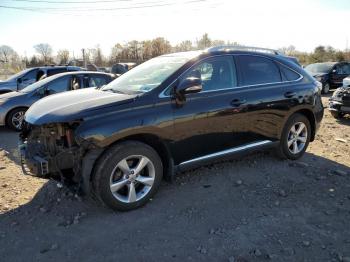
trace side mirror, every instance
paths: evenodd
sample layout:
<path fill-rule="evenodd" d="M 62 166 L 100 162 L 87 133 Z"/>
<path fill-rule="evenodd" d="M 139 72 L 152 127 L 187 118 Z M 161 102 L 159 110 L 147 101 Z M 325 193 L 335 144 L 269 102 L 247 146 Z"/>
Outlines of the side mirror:
<path fill-rule="evenodd" d="M 337 70 L 335 69 L 333 69 L 332 72 L 333 74 L 337 74 Z"/>
<path fill-rule="evenodd" d="M 202 82 L 201 78 L 193 77 L 189 77 L 180 82 L 180 83 L 176 90 L 176 93 L 182 95 L 182 96 L 187 94 L 196 93 L 202 91 Z"/>
<path fill-rule="evenodd" d="M 21 84 L 22 82 L 22 78 L 18 78 L 17 81 L 18 84 Z"/>

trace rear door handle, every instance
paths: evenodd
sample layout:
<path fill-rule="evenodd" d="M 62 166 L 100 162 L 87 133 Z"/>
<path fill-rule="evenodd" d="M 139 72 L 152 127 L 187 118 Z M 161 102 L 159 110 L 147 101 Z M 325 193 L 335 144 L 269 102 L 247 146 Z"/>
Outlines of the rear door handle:
<path fill-rule="evenodd" d="M 295 96 L 296 96 L 296 92 L 289 91 L 287 92 L 283 95 L 287 98 L 291 98 Z"/>
<path fill-rule="evenodd" d="M 246 100 L 235 99 L 231 101 L 231 105 L 235 107 L 239 106 L 246 103 Z"/>

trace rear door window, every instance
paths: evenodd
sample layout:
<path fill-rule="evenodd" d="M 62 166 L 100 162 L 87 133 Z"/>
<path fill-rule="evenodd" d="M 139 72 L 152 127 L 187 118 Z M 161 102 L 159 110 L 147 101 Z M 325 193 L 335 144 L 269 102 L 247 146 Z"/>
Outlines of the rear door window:
<path fill-rule="evenodd" d="M 107 80 L 105 76 L 93 75 L 92 75 L 88 77 L 88 82 L 87 87 L 100 87 L 107 84 Z"/>
<path fill-rule="evenodd" d="M 239 73 L 241 85 L 255 85 L 262 84 L 277 83 L 282 81 L 281 75 L 278 67 L 275 62 L 270 59 L 259 56 L 241 55 L 236 56 L 237 65 L 239 69 Z"/>

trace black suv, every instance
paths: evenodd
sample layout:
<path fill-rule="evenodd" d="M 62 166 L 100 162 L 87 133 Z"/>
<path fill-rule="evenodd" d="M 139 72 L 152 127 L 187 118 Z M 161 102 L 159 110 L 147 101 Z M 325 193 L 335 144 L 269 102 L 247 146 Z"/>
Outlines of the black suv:
<path fill-rule="evenodd" d="M 54 178 L 76 184 L 113 209 L 128 210 L 142 206 L 155 194 L 163 176 L 169 179 L 177 172 L 253 150 L 275 147 L 280 156 L 294 160 L 302 156 L 315 135 L 323 116 L 323 110 L 318 83 L 291 59 L 269 49 L 234 47 L 216 47 L 203 51 L 186 52 L 166 55 L 152 59 L 134 68 L 101 89 L 87 89 L 50 96 L 39 101 L 28 110 L 25 116 L 26 125 L 20 136 L 24 171 L 34 176 Z"/>
<path fill-rule="evenodd" d="M 324 63 L 319 63 L 311 64 L 305 67 L 305 70 L 308 72 L 320 82 L 322 83 L 322 93 L 327 94 L 331 88 L 336 88 L 342 86 L 343 79 L 350 75 L 350 63 L 346 62 L 328 62 Z"/>

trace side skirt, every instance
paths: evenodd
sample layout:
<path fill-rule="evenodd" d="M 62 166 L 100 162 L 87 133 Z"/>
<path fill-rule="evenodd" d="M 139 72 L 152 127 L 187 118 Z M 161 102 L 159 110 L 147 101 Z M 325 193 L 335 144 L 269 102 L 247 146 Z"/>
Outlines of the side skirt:
<path fill-rule="evenodd" d="M 274 142 L 269 140 L 260 141 L 243 145 L 241 146 L 232 148 L 207 155 L 192 159 L 181 163 L 177 166 L 177 170 L 181 172 L 187 170 L 212 163 L 218 161 L 230 159 L 234 156 L 238 156 L 246 154 L 250 152 L 259 150 L 260 149 L 264 149 L 271 148 L 278 145 L 278 141 Z"/>

